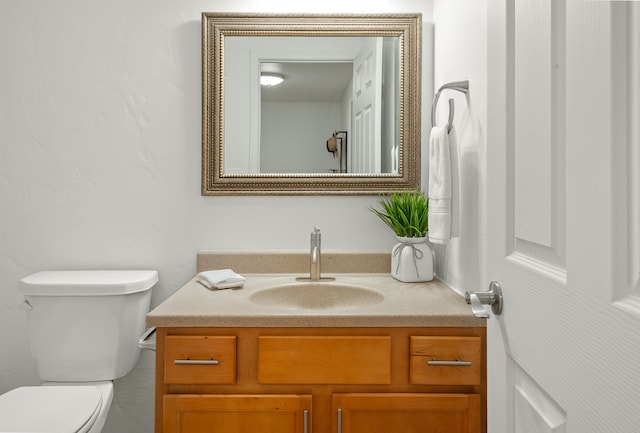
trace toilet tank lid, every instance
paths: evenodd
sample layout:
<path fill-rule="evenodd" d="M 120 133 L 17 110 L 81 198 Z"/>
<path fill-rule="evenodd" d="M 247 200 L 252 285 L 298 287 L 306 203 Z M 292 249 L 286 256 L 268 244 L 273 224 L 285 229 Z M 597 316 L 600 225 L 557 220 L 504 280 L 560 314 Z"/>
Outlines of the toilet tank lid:
<path fill-rule="evenodd" d="M 20 289 L 25 295 L 42 296 L 97 296 L 129 294 L 149 290 L 158 280 L 158 273 L 154 270 L 82 270 L 80 271 L 44 271 L 33 274 L 20 280 Z"/>

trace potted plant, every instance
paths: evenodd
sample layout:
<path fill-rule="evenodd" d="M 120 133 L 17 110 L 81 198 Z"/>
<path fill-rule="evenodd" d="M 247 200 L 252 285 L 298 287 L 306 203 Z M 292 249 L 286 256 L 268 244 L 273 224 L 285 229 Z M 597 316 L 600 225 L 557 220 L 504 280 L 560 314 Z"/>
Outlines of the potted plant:
<path fill-rule="evenodd" d="M 391 274 L 394 278 L 404 282 L 432 281 L 433 277 L 433 257 L 430 247 L 425 243 L 428 232 L 428 199 L 421 191 L 413 190 L 393 193 L 379 200 L 382 210 L 371 208 L 372 212 L 378 216 L 384 223 L 392 229 L 396 236 L 398 241 L 393 247 L 391 257 Z"/>

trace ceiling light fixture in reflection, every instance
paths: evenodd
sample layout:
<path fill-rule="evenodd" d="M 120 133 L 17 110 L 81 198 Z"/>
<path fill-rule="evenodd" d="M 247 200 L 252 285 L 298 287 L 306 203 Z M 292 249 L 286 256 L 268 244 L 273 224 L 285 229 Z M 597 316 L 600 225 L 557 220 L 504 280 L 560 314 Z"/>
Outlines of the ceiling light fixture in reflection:
<path fill-rule="evenodd" d="M 281 84 L 284 80 L 284 76 L 279 74 L 263 72 L 260 77 L 260 84 L 264 86 L 270 87 L 275 86 Z"/>

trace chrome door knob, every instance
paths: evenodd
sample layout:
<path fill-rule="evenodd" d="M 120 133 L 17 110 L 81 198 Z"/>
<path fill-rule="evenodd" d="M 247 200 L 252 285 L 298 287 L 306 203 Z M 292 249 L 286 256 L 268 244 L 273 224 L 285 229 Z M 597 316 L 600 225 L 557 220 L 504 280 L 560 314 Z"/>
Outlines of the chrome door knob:
<path fill-rule="evenodd" d="M 496 281 L 491 281 L 488 291 L 480 292 L 465 292 L 465 300 L 467 304 L 471 304 L 474 314 L 480 317 L 488 317 L 488 314 L 482 309 L 475 308 L 474 303 L 472 303 L 472 297 L 477 298 L 482 305 L 490 305 L 494 314 L 499 315 L 501 314 L 503 307 L 503 297 L 500 284 Z"/>

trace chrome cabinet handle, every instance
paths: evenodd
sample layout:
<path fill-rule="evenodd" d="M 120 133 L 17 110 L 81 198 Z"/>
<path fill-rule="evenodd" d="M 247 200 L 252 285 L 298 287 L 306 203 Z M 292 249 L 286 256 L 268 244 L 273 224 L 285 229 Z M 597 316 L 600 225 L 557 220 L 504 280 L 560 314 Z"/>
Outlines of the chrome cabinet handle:
<path fill-rule="evenodd" d="M 337 410 L 337 433 L 342 433 L 342 410 L 343 409 L 339 408 Z"/>
<path fill-rule="evenodd" d="M 174 365 L 219 365 L 219 360 L 214 359 L 204 360 L 179 359 L 175 359 L 177 360 L 174 360 Z"/>
<path fill-rule="evenodd" d="M 438 360 L 434 358 L 434 359 L 427 361 L 427 364 L 431 366 L 471 366 L 472 362 L 468 361 L 464 361 L 459 359 L 453 360 Z"/>
<path fill-rule="evenodd" d="M 303 433 L 308 433 L 308 411 L 306 408 L 303 412 Z"/>

